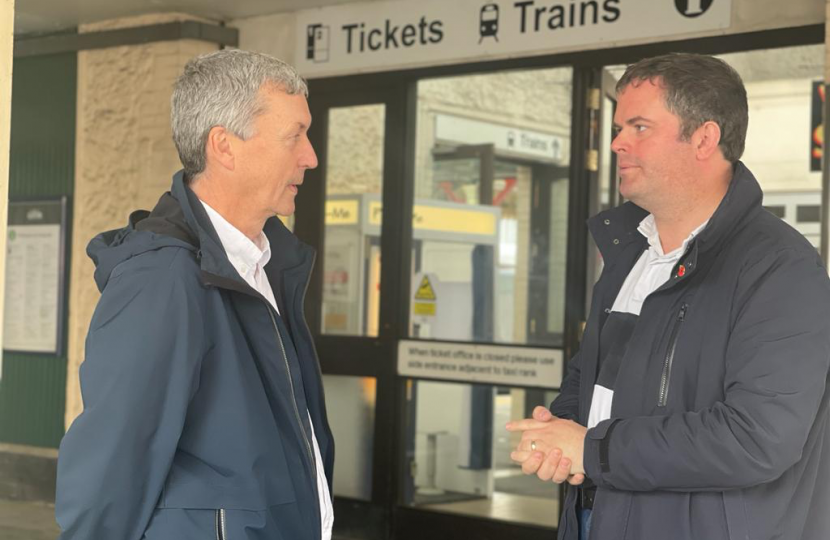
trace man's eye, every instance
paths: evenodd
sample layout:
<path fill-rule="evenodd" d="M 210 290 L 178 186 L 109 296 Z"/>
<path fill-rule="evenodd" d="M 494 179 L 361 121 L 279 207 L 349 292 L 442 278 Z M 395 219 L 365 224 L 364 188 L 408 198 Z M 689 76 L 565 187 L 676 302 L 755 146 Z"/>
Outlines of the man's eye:
<path fill-rule="evenodd" d="M 639 132 L 643 132 L 646 128 L 646 126 L 637 124 L 639 125 L 637 125 L 634 126 L 636 131 Z"/>

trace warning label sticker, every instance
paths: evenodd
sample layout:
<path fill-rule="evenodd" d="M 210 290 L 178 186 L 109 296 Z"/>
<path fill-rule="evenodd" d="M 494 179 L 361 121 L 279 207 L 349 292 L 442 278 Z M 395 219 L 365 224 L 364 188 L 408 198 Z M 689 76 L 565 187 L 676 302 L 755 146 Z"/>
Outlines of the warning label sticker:
<path fill-rule="evenodd" d="M 415 302 L 413 305 L 413 314 L 419 316 L 436 316 L 436 304 L 433 302 Z"/>
<path fill-rule="evenodd" d="M 415 294 L 414 298 L 417 300 L 424 300 L 435 301 L 437 298 L 434 290 L 427 276 L 424 276 Z"/>

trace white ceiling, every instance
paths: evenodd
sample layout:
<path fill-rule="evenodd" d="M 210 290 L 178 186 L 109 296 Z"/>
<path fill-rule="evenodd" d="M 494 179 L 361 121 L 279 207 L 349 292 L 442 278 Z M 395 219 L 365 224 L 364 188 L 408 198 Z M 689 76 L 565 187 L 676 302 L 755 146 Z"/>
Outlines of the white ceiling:
<path fill-rule="evenodd" d="M 227 21 L 240 18 L 357 2 L 362 0 L 104 0 L 15 0 L 15 34 L 51 32 L 74 27 L 80 24 L 116 18 L 161 12 L 177 12 L 186 13 L 219 21 Z"/>

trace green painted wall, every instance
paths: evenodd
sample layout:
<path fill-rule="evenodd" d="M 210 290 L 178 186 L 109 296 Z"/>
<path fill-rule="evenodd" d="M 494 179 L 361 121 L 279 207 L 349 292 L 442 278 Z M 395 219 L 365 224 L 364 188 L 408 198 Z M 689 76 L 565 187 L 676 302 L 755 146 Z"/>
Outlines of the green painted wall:
<path fill-rule="evenodd" d="M 10 174 L 9 201 L 43 197 L 69 196 L 70 218 L 74 179 L 76 108 L 77 54 L 71 53 L 28 58 L 15 59 L 13 64 Z M 0 442 L 46 447 L 57 447 L 64 432 L 65 391 L 67 362 L 66 356 L 4 353 L 0 391 Z M 68 289 L 68 269 L 70 265 L 67 259 L 63 264 L 67 270 L 64 287 Z M 63 316 L 66 321 L 67 307 L 64 301 Z M 60 337 L 66 350 L 66 335 Z"/>

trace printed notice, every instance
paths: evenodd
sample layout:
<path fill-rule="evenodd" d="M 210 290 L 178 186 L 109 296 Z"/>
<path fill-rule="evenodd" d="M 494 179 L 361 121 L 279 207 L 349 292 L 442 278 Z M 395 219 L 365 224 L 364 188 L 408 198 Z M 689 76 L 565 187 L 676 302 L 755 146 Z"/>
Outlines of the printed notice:
<path fill-rule="evenodd" d="M 60 312 L 60 289 L 62 262 L 62 208 L 59 200 L 43 203 L 14 203 L 10 204 L 7 246 L 3 348 L 7 350 L 48 353 L 57 353 L 58 347 Z"/>
<path fill-rule="evenodd" d="M 403 376 L 452 380 L 510 386 L 527 386 L 559 389 L 563 374 L 563 354 L 562 350 L 533 348 L 404 340 L 399 342 L 398 359 L 398 373 Z"/>

